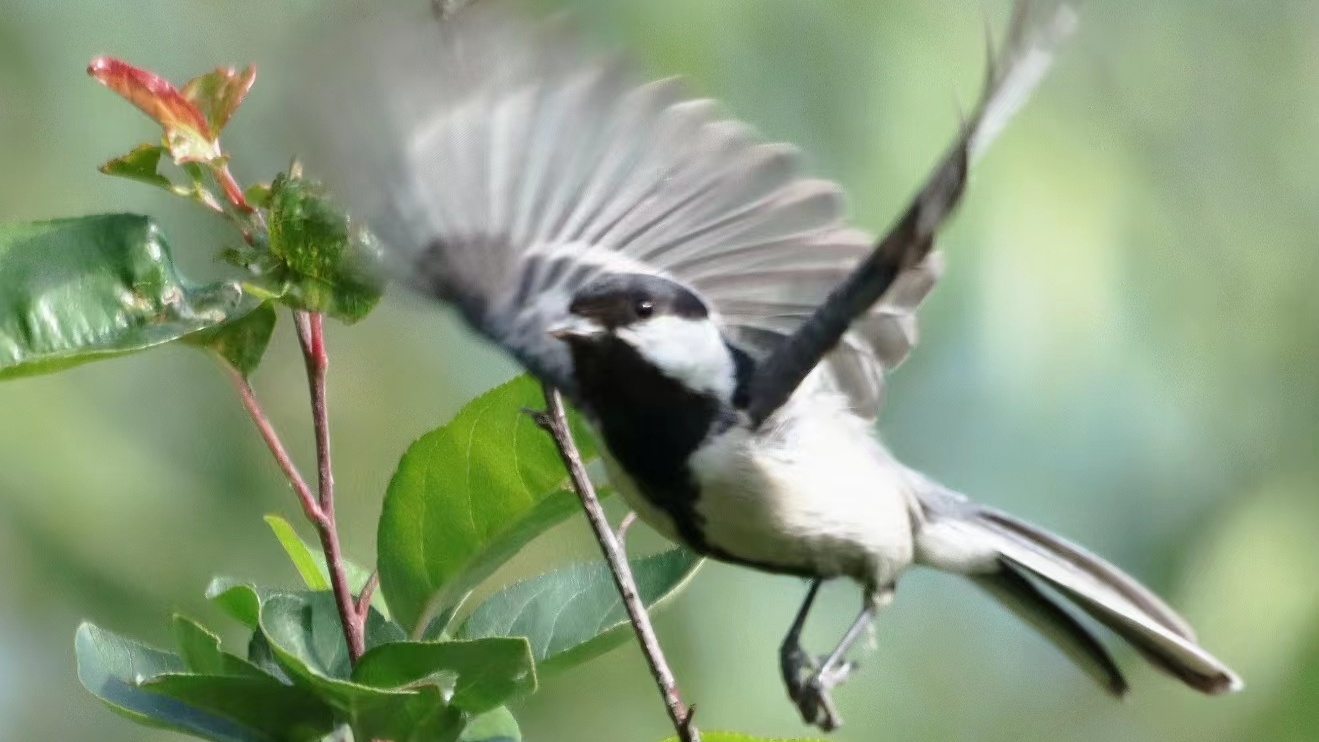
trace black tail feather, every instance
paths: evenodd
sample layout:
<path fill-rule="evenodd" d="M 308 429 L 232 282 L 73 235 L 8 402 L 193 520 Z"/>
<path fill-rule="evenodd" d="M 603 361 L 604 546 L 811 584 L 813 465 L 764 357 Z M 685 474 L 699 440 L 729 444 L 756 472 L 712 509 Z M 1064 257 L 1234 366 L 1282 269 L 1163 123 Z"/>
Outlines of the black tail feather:
<path fill-rule="evenodd" d="M 974 577 L 974 582 L 1020 618 L 1033 626 L 1110 694 L 1122 698 L 1130 688 L 1119 668 L 1107 650 L 1089 629 L 1054 599 L 1040 589 L 1012 563 L 1004 561 L 999 571 Z"/>

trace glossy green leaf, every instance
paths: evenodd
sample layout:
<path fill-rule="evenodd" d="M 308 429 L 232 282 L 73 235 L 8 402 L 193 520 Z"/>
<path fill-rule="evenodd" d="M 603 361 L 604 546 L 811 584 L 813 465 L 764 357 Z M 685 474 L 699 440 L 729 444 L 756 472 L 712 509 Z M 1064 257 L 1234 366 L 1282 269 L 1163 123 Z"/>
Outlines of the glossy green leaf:
<path fill-rule="evenodd" d="M 195 288 L 176 272 L 167 246 L 155 225 L 144 216 L 117 214 L 33 223 L 0 225 L 0 378 L 51 372 L 88 361 L 132 353 L 212 329 L 252 311 L 259 303 L 231 282 Z"/>
<path fill-rule="evenodd" d="M 459 738 L 459 742 L 521 742 L 521 736 L 519 727 L 513 715 L 503 706 L 475 717 L 467 724 Z"/>
<path fill-rule="evenodd" d="M 329 572 L 323 552 L 300 538 L 291 523 L 279 515 L 269 514 L 265 519 L 309 589 L 316 590 L 330 590 Z M 345 559 L 343 564 L 350 589 L 354 595 L 358 595 L 370 579 L 371 571 Z M 387 619 L 390 615 L 382 594 L 378 590 L 372 597 L 372 605 Z"/>
<path fill-rule="evenodd" d="M 541 409 L 544 405 L 540 384 L 528 376 L 521 376 L 484 394 L 467 404 L 451 422 L 421 437 L 408 448 L 388 485 L 377 536 L 381 588 L 396 619 L 409 630 L 441 613 L 537 535 L 577 511 L 576 496 L 564 488 L 568 477 L 550 437 L 536 425 L 523 408 Z M 594 447 L 585 431 L 577 432 L 584 458 L 594 456 Z M 433 627 L 426 636 L 439 633 Z"/>
<path fill-rule="evenodd" d="M 365 653 L 351 675 L 354 681 L 377 688 L 398 688 L 424 684 L 435 684 L 453 692 L 449 703 L 467 712 L 480 713 L 494 709 L 514 697 L 535 692 L 536 679 L 530 645 L 524 638 L 490 638 L 471 641 L 401 642 L 379 646 Z"/>
<path fill-rule="evenodd" d="M 185 336 L 183 342 L 210 350 L 246 377 L 256 370 L 268 345 L 277 321 L 277 315 L 273 306 L 268 302 L 262 302 L 246 315 L 228 321 L 215 327 Z"/>
<path fill-rule="evenodd" d="M 265 672 L 246 660 L 222 651 L 218 636 L 196 622 L 184 616 L 176 614 L 173 618 L 172 626 L 176 644 L 187 669 L 191 672 L 204 675 L 215 675 L 261 677 L 269 677 Z"/>
<path fill-rule="evenodd" d="M 274 284 L 282 302 L 305 309 L 324 312 L 347 323 L 352 323 L 366 316 L 379 300 L 383 287 L 378 267 L 379 251 L 370 234 L 352 224 L 346 215 L 331 203 L 321 185 L 298 176 L 281 175 L 271 184 L 269 196 L 269 255 L 233 253 L 250 268 L 255 267 Z"/>
<path fill-rule="evenodd" d="M 268 742 L 278 739 L 309 739 L 328 732 L 331 727 L 330 709 L 310 694 L 267 677 L 208 676 L 188 674 L 182 658 L 112 634 L 90 624 L 80 625 L 75 642 L 79 679 L 88 690 L 117 712 L 145 725 L 170 729 L 206 739 L 227 742 Z M 293 729 L 306 729 L 307 735 L 294 736 Z"/>
<path fill-rule="evenodd" d="M 703 742 L 828 742 L 817 738 L 776 738 L 759 737 L 730 732 L 713 732 L 702 730 L 701 737 Z M 669 737 L 662 742 L 678 742 L 678 737 Z"/>
<path fill-rule="evenodd" d="M 264 518 L 307 587 L 312 590 L 330 590 L 330 584 L 323 557 L 319 566 L 311 548 L 299 537 L 291 524 L 286 519 L 269 513 Z"/>
<path fill-rule="evenodd" d="M 525 636 L 530 642 L 538 670 L 544 672 L 571 667 L 627 641 L 632 631 L 607 564 L 602 561 L 568 567 L 514 584 L 491 596 L 473 611 L 455 634 L 461 639 L 500 636 Z M 647 607 L 654 607 L 683 587 L 703 561 L 682 547 L 630 561 L 641 599 Z"/>

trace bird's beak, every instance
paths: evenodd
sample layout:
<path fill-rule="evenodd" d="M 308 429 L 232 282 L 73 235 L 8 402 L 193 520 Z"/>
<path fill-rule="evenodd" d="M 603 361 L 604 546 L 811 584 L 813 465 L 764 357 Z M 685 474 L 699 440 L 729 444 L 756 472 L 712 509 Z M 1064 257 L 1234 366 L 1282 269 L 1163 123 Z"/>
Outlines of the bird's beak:
<path fill-rule="evenodd" d="M 546 331 L 551 337 L 565 342 L 580 341 L 590 341 L 598 339 L 605 335 L 605 329 L 593 321 L 576 315 L 572 315 L 552 325 Z"/>

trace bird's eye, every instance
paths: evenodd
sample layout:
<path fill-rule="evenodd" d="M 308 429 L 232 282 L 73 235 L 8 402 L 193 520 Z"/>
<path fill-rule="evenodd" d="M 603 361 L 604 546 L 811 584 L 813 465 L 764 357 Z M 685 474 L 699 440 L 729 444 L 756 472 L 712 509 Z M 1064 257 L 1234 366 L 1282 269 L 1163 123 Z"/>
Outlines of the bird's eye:
<path fill-rule="evenodd" d="M 654 312 L 654 303 L 650 300 L 646 299 L 644 300 L 640 300 L 636 303 L 635 308 L 636 315 L 642 319 L 650 318 Z"/>

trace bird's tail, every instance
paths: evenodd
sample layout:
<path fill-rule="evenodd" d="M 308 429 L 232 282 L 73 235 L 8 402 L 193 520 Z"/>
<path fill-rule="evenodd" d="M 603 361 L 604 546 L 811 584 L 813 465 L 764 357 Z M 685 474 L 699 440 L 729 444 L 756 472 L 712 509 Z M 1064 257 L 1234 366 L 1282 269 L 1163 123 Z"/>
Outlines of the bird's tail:
<path fill-rule="evenodd" d="M 1115 661 L 1086 625 L 1065 608 L 1065 599 L 1130 643 L 1151 664 L 1203 693 L 1216 694 L 1240 690 L 1244 683 L 1226 665 L 1199 646 L 1191 626 L 1155 594 L 1112 564 L 1061 538 L 1004 513 L 977 504 L 944 488 L 930 488 L 919 496 L 927 519 L 923 561 L 935 567 L 966 573 L 979 586 L 1042 633 L 1107 690 L 1120 697 L 1128 687 Z"/>

